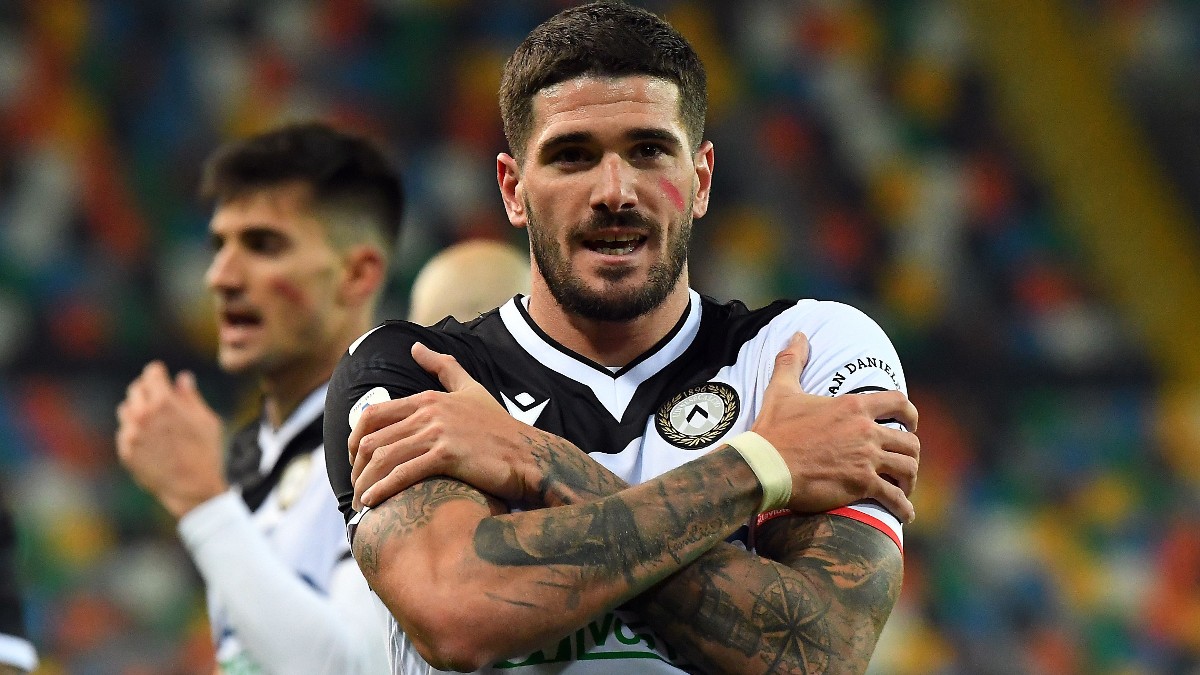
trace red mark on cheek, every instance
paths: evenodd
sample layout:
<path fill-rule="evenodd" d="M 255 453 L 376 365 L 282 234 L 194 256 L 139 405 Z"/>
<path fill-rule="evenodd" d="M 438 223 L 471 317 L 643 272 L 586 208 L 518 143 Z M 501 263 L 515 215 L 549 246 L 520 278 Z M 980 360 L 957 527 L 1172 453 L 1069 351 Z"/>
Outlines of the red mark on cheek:
<path fill-rule="evenodd" d="M 659 184 L 664 193 L 675 207 L 679 210 L 683 210 L 685 206 L 685 202 L 683 196 L 677 187 L 673 185 L 670 181 L 665 178 L 660 178 Z"/>
<path fill-rule="evenodd" d="M 298 286 L 291 282 L 285 279 L 276 279 L 271 282 L 270 287 L 275 293 L 291 304 L 302 306 L 307 305 L 307 300 L 306 296 Z"/>

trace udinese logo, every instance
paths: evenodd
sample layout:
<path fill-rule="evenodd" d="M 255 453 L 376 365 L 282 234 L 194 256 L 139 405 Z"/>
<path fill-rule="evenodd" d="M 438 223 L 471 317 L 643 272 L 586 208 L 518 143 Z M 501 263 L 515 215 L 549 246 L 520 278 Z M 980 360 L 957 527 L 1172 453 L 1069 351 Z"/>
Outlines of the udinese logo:
<path fill-rule="evenodd" d="M 740 401 L 736 390 L 730 385 L 719 382 L 707 382 L 674 395 L 661 406 L 655 415 L 655 425 L 660 435 L 671 444 L 682 449 L 695 450 L 707 447 L 725 434 L 737 418 L 740 408 Z"/>

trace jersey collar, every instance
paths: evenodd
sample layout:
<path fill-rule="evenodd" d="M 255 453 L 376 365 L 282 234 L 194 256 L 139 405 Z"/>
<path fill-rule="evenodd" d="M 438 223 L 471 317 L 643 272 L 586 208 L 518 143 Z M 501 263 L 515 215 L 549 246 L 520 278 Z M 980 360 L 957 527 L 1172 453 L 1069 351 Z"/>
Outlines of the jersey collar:
<path fill-rule="evenodd" d="M 615 373 L 563 346 L 544 333 L 526 312 L 528 298 L 518 295 L 500 308 L 500 315 L 507 330 L 530 356 L 553 370 L 590 388 L 602 404 L 619 420 L 638 386 L 680 356 L 692 343 L 699 329 L 701 314 L 701 297 L 694 290 L 689 289 L 689 304 L 678 323 L 659 343 Z"/>
<path fill-rule="evenodd" d="M 262 474 L 268 473 L 279 459 L 285 448 L 297 435 L 323 414 L 328 383 L 326 382 L 308 395 L 276 431 L 264 417 L 260 423 L 258 434 L 258 444 L 261 451 L 259 470 Z"/>

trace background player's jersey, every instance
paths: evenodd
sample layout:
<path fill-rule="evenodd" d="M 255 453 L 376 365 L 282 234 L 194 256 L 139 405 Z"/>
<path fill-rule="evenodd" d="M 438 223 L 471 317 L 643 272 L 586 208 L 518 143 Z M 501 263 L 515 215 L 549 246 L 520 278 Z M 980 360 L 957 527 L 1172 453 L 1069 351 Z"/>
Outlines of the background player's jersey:
<path fill-rule="evenodd" d="M 321 387 L 308 396 L 277 431 L 265 422 L 254 422 L 236 433 L 231 445 L 228 467 L 229 481 L 238 488 L 252 513 L 255 524 L 264 535 L 274 553 L 301 579 L 322 594 L 326 594 L 336 565 L 349 556 L 349 550 L 329 487 L 322 443 L 322 417 L 325 388 Z M 225 673 L 259 673 L 264 671 L 246 651 L 236 630 L 227 620 L 222 598 L 209 588 L 207 597 L 218 662 Z"/>
<path fill-rule="evenodd" d="M 350 430 L 349 411 L 374 399 L 367 392 L 382 386 L 392 399 L 442 386 L 413 362 L 409 348 L 418 340 L 437 351 L 450 354 L 517 419 L 567 439 L 629 483 L 639 484 L 692 460 L 751 427 L 773 371 L 775 358 L 796 331 L 808 336 L 812 352 L 800 380 L 804 391 L 827 396 L 882 390 L 907 390 L 896 352 L 881 329 L 863 313 L 844 304 L 817 301 L 777 302 L 753 312 L 737 301 L 722 305 L 691 291 L 689 309 L 663 340 L 630 364 L 614 371 L 554 343 L 530 318 L 520 297 L 466 325 L 448 319 L 431 330 L 403 322 L 388 322 L 358 339 L 335 373 L 327 400 L 326 448 L 343 448 Z M 645 622 L 623 612 L 610 612 L 536 652 L 504 661 L 482 672 L 551 673 L 581 675 L 617 672 L 679 673 L 688 666 Z M 874 525 L 902 546 L 901 527 L 896 517 L 869 501 L 833 512 Z M 331 481 L 346 519 L 353 517 L 349 461 L 344 451 L 327 454 Z M 393 625 L 394 672 L 434 673 Z M 746 543 L 746 528 L 736 536 Z"/>

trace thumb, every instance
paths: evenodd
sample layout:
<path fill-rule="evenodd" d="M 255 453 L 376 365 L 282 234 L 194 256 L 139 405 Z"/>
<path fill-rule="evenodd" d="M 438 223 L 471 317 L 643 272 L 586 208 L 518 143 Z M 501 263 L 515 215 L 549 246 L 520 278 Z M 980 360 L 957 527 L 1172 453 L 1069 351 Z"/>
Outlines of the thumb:
<path fill-rule="evenodd" d="M 810 354 L 810 348 L 807 338 L 803 333 L 797 332 L 792 337 L 787 344 L 776 356 L 774 368 L 768 387 L 775 386 L 784 386 L 790 389 L 798 389 L 801 375 Z"/>
<path fill-rule="evenodd" d="M 195 400 L 201 398 L 194 373 L 188 370 L 182 370 L 176 375 L 175 382 L 177 390 L 189 399 Z"/>
<path fill-rule="evenodd" d="M 439 353 L 432 350 L 421 343 L 416 341 L 411 350 L 411 354 L 418 365 L 431 374 L 435 375 L 448 392 L 454 392 L 464 390 L 478 383 L 465 371 L 453 356 Z"/>

